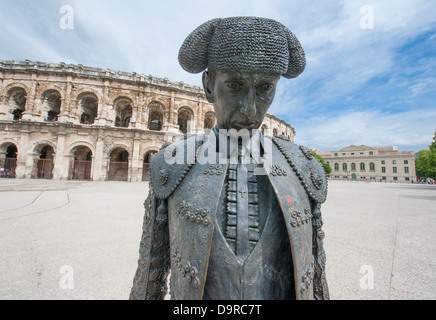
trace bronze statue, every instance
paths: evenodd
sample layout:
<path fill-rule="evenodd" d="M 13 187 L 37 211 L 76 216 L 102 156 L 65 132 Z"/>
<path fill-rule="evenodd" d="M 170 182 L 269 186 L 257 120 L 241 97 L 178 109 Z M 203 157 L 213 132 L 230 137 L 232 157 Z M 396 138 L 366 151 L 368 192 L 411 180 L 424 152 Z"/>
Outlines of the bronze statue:
<path fill-rule="evenodd" d="M 207 299 L 217 300 L 280 299 L 329 299 L 325 270 L 325 257 L 320 206 L 326 200 L 327 182 L 323 168 L 307 148 L 295 145 L 284 136 L 274 137 L 263 136 L 258 130 L 274 98 L 277 83 L 281 77 L 296 78 L 305 68 L 305 55 L 298 40 L 287 27 L 271 19 L 252 17 L 234 17 L 208 21 L 192 32 L 183 43 L 179 53 L 179 62 L 186 71 L 193 73 L 203 72 L 203 84 L 208 101 L 214 104 L 217 123 L 209 135 L 186 135 L 183 140 L 163 147 L 151 160 L 150 193 L 145 203 L 145 214 L 138 266 L 130 296 L 131 299 L 163 299 L 167 292 L 166 280 L 171 270 L 170 287 L 171 298 L 188 300 Z"/>

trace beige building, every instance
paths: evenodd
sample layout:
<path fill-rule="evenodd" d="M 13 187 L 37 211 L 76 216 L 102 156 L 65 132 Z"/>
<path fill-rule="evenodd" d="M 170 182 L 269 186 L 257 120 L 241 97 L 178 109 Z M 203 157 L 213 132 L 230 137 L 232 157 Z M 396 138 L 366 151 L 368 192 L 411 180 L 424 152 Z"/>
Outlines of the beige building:
<path fill-rule="evenodd" d="M 380 182 L 398 182 L 409 183 L 416 182 L 415 159 L 414 152 L 400 152 L 395 146 L 373 148 L 361 145 L 361 146 L 352 145 L 337 151 L 315 151 L 329 164 L 332 169 L 330 176 L 331 179 L 344 180 L 375 181 Z"/>
<path fill-rule="evenodd" d="M 207 131 L 215 125 L 214 107 L 207 100 L 201 87 L 144 75 L 62 63 L 58 64 L 27 61 L 0 61 L 0 170 L 2 174 L 21 178 L 70 179 L 103 181 L 116 180 L 136 182 L 147 180 L 150 157 L 159 150 L 164 143 L 176 141 L 186 133 L 199 134 Z M 294 142 L 295 131 L 290 125 L 274 116 L 267 115 L 261 129 L 266 134 L 284 135 Z"/>

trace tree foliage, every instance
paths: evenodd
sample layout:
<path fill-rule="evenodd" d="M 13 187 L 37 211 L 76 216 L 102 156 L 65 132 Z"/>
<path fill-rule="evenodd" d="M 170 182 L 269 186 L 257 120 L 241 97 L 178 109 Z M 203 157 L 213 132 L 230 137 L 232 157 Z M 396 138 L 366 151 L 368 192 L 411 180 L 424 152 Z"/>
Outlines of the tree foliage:
<path fill-rule="evenodd" d="M 325 170 L 326 174 L 330 174 L 332 170 L 332 169 L 329 164 L 325 162 L 323 158 L 315 152 L 313 150 L 312 152 L 313 156 L 321 163 Z"/>
<path fill-rule="evenodd" d="M 416 166 L 416 170 L 418 177 L 423 178 L 429 178 L 436 179 L 436 132 L 431 145 L 430 145 L 428 150 L 421 150 L 416 154 L 416 158 L 415 162 Z"/>

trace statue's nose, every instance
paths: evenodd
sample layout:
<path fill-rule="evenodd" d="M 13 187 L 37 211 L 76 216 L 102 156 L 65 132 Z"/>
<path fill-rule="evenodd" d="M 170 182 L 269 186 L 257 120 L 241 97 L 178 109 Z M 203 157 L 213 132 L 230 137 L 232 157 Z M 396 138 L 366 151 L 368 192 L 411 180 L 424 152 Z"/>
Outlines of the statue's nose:
<path fill-rule="evenodd" d="M 256 100 L 255 91 L 252 89 L 250 89 L 240 108 L 240 113 L 244 115 L 248 118 L 251 118 L 255 116 L 256 112 Z"/>

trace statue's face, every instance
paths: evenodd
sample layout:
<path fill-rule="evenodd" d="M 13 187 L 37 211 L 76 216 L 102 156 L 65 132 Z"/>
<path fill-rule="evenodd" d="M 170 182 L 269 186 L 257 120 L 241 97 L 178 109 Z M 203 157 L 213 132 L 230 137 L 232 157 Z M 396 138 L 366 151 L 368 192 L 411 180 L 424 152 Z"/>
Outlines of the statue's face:
<path fill-rule="evenodd" d="M 237 70 L 209 70 L 203 74 L 203 83 L 208 101 L 214 104 L 218 129 L 237 129 L 235 130 L 247 129 L 251 130 L 259 128 L 274 98 L 277 83 L 281 75 L 259 71 Z"/>

